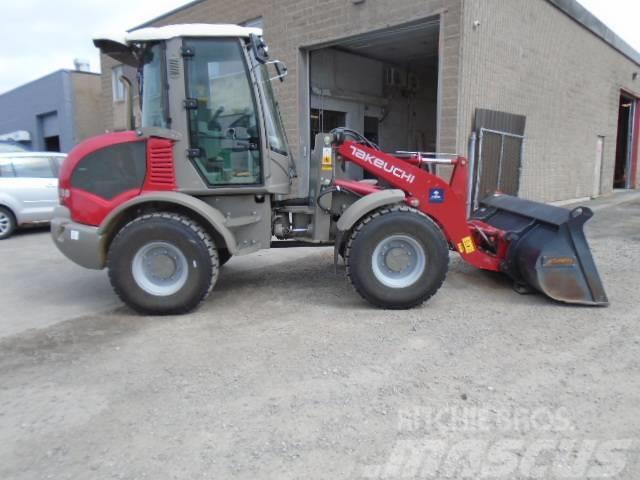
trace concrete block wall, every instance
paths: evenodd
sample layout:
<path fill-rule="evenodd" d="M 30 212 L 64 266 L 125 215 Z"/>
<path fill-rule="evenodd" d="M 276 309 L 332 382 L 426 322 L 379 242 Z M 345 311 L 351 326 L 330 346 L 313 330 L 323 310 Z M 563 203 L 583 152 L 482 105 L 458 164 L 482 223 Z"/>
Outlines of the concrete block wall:
<path fill-rule="evenodd" d="M 442 32 L 444 56 L 442 60 L 442 115 L 440 129 L 441 148 L 446 149 L 455 149 L 457 138 L 458 75 L 460 43 L 461 0 L 369 0 L 357 5 L 351 0 L 236 0 L 232 2 L 225 0 L 205 0 L 152 23 L 156 26 L 179 23 L 241 23 L 261 16 L 264 20 L 265 36 L 270 46 L 272 57 L 285 61 L 290 71 L 285 83 L 276 85 L 276 92 L 292 149 L 297 155 L 302 133 L 299 128 L 300 97 L 298 87 L 299 52 L 301 47 L 308 47 L 436 15 L 442 14 L 444 27 Z M 110 72 L 114 62 L 103 57 L 102 101 L 107 125 L 113 125 L 113 113 Z"/>
<path fill-rule="evenodd" d="M 94 74 L 82 72 L 72 72 L 71 77 L 74 95 L 74 131 L 75 135 L 74 140 L 76 144 L 88 138 L 104 132 L 104 120 L 101 109 L 101 81 L 100 77 Z"/>
<path fill-rule="evenodd" d="M 612 191 L 615 158 L 619 97 L 621 88 L 640 96 L 640 79 L 633 80 L 633 73 L 640 70 L 639 66 L 545 0 L 464 0 L 463 6 L 461 87 L 460 91 L 458 125 L 458 151 L 466 151 L 476 108 L 485 108 L 527 116 L 525 157 L 523 163 L 520 195 L 526 198 L 544 201 L 557 201 L 591 196 L 594 191 L 597 136 L 605 136 L 604 159 L 600 189 L 604 195 Z"/>
<path fill-rule="evenodd" d="M 100 107 L 103 118 L 103 129 L 106 131 L 118 131 L 126 129 L 127 125 L 127 119 L 129 112 L 127 101 L 113 102 L 112 77 L 112 69 L 120 64 L 116 61 L 104 55 L 101 55 L 101 84 Z M 136 71 L 134 67 L 125 66 L 124 75 L 132 81 L 134 90 L 133 95 L 133 102 L 134 114 L 138 113 L 139 100 L 136 79 Z"/>
<path fill-rule="evenodd" d="M 100 108 L 102 113 L 104 130 L 107 131 L 112 131 L 117 130 L 115 119 L 115 107 L 113 100 L 112 82 L 111 77 L 112 68 L 119 64 L 116 61 L 104 55 L 101 55 L 101 85 Z"/>

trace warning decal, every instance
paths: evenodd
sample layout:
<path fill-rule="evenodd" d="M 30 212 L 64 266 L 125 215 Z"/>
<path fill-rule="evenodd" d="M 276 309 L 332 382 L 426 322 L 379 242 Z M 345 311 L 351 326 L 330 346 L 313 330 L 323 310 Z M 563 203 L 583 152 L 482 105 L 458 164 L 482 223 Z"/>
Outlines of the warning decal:
<path fill-rule="evenodd" d="M 465 252 L 468 254 L 474 253 L 476 250 L 475 244 L 474 243 L 472 237 L 469 236 L 462 239 L 462 243 L 464 247 Z"/>
<path fill-rule="evenodd" d="M 321 167 L 323 171 L 331 171 L 333 167 L 332 160 L 332 148 L 330 147 L 324 147 L 323 150 L 322 162 Z"/>

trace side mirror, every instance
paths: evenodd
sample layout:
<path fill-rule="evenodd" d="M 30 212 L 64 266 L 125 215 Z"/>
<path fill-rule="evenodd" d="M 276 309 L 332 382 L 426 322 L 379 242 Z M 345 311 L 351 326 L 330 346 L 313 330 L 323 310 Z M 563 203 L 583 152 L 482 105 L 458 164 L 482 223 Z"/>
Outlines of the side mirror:
<path fill-rule="evenodd" d="M 277 60 L 273 62 L 273 63 L 277 73 L 277 76 L 270 79 L 271 80 L 278 79 L 282 82 L 284 82 L 284 77 L 288 75 L 288 70 L 286 66 L 283 62 Z"/>
<path fill-rule="evenodd" d="M 270 61 L 265 63 L 266 65 L 273 64 L 278 75 L 269 78 L 270 82 L 271 81 L 278 79 L 282 82 L 284 81 L 284 77 L 288 76 L 288 70 L 285 64 L 279 60 Z"/>

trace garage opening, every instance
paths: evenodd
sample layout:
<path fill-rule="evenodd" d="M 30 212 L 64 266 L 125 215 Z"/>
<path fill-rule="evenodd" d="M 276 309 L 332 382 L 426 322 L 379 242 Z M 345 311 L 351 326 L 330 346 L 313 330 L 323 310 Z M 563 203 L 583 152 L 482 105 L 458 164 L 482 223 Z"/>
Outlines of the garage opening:
<path fill-rule="evenodd" d="M 38 149 L 44 149 L 45 151 L 60 152 L 61 148 L 60 141 L 60 125 L 58 119 L 58 114 L 56 110 L 45 114 L 38 115 L 38 129 L 40 133 L 39 135 L 40 139 Z"/>
<path fill-rule="evenodd" d="M 60 138 L 57 134 L 53 136 L 45 137 L 44 140 L 45 147 L 45 151 L 52 152 L 60 152 Z"/>
<path fill-rule="evenodd" d="M 315 135 L 342 126 L 358 131 L 377 144 L 385 151 L 392 152 L 401 150 L 431 152 L 436 151 L 438 128 L 438 93 L 440 21 L 438 17 L 428 19 L 347 39 L 309 51 L 309 103 L 310 147 L 314 148 Z M 363 174 L 358 166 L 350 165 L 354 169 L 350 176 L 357 178 Z"/>
<path fill-rule="evenodd" d="M 638 153 L 634 148 L 636 141 L 635 136 L 637 120 L 637 100 L 623 93 L 620 97 L 616 154 L 613 188 L 618 189 L 630 189 L 635 187 L 635 175 Z"/>

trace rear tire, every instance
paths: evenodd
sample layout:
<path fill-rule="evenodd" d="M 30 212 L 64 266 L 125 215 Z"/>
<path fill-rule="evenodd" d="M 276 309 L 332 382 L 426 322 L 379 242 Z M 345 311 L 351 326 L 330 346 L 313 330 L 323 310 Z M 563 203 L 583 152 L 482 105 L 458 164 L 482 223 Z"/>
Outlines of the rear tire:
<path fill-rule="evenodd" d="M 378 210 L 367 216 L 357 225 L 351 234 L 345 250 L 345 260 L 348 277 L 355 289 L 365 300 L 378 307 L 388 309 L 408 309 L 420 305 L 436 293 L 444 281 L 448 269 L 449 253 L 447 242 L 440 228 L 429 218 L 417 210 L 404 206 L 396 206 Z"/>
<path fill-rule="evenodd" d="M 182 314 L 195 309 L 210 293 L 217 280 L 219 271 L 218 252 L 210 235 L 196 222 L 186 216 L 168 212 L 163 212 L 144 215 L 128 223 L 116 236 L 109 249 L 107 264 L 111 283 L 116 293 L 126 305 L 143 314 L 159 315 Z"/>
<path fill-rule="evenodd" d="M 17 224 L 15 217 L 12 212 L 8 209 L 4 207 L 0 207 L 0 240 L 8 238 L 13 234 L 16 228 Z"/>

